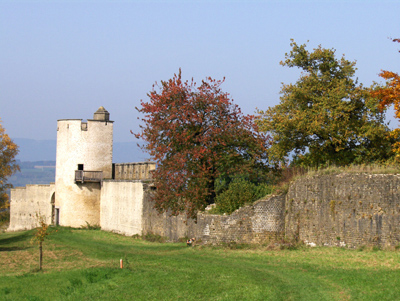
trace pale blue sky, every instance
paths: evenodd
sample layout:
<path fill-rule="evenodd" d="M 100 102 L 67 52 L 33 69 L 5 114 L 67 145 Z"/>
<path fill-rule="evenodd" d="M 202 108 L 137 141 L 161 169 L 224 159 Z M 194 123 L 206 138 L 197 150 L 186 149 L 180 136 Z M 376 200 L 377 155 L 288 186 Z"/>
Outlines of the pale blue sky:
<path fill-rule="evenodd" d="M 400 36 L 400 1 L 14 1 L 1 0 L 0 6 L 0 118 L 9 135 L 13 138 L 56 139 L 56 120 L 71 118 L 90 119 L 99 106 L 103 106 L 110 112 L 114 125 L 114 141 L 122 142 L 135 140 L 129 130 L 137 131 L 139 123 L 135 109 L 150 90 L 154 82 L 171 78 L 181 68 L 184 79 L 193 77 L 199 83 L 206 75 L 219 79 L 225 76 L 226 80 L 222 87 L 246 113 L 253 114 L 256 108 L 266 109 L 279 103 L 279 93 L 282 82 L 288 83 L 296 80 L 300 72 L 278 65 L 286 52 L 290 51 L 290 38 L 301 44 L 309 41 L 310 49 L 320 44 L 324 47 L 337 49 L 338 55 L 345 54 L 348 59 L 357 61 L 359 81 L 366 85 L 379 80 L 377 75 L 382 68 L 399 72 L 400 55 L 397 51 L 400 47 L 387 38 Z"/>

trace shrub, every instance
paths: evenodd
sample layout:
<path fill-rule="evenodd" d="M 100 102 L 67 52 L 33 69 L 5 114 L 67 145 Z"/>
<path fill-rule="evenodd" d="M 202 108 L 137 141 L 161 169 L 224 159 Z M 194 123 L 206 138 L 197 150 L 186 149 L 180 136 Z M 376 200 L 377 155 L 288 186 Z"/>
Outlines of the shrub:
<path fill-rule="evenodd" d="M 86 225 L 82 225 L 81 227 L 82 229 L 93 230 L 101 230 L 101 226 L 96 224 L 93 224 L 93 225 L 89 223 L 86 220 Z"/>
<path fill-rule="evenodd" d="M 250 204 L 259 199 L 271 193 L 272 193 L 272 187 L 266 184 L 261 184 L 257 185 L 249 181 L 242 178 L 236 178 L 229 184 L 228 189 L 217 195 L 216 200 L 216 205 L 210 213 L 226 213 L 230 214 L 242 206 L 246 204 Z"/>
<path fill-rule="evenodd" d="M 164 243 L 166 241 L 165 237 L 160 236 L 160 235 L 149 232 L 141 237 L 143 238 L 141 239 L 151 242 L 155 242 Z"/>

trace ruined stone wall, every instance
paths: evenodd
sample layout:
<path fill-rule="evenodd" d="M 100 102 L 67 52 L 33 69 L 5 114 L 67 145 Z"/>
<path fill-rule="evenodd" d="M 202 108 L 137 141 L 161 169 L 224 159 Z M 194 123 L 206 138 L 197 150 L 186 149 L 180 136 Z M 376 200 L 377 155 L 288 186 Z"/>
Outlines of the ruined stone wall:
<path fill-rule="evenodd" d="M 153 233 L 165 237 L 169 240 L 173 241 L 177 241 L 181 238 L 194 236 L 195 231 L 195 222 L 191 219 L 187 219 L 185 215 L 171 216 L 170 213 L 159 213 L 153 208 L 154 204 L 150 200 L 151 186 L 147 184 L 144 187 L 143 211 L 142 234 Z"/>
<path fill-rule="evenodd" d="M 151 179 L 151 175 L 150 171 L 155 170 L 155 162 L 139 162 L 137 163 L 117 163 L 113 164 L 114 168 L 114 180 L 146 180 Z"/>
<path fill-rule="evenodd" d="M 111 231 L 126 235 L 142 234 L 143 193 L 143 184 L 141 181 L 105 180 L 102 187 L 101 192 L 100 219 L 100 223 L 102 230 Z"/>
<path fill-rule="evenodd" d="M 213 215 L 202 213 L 198 214 L 197 230 L 196 237 L 199 237 L 205 243 L 217 244 L 223 242 L 225 243 L 230 242 L 242 243 L 261 244 L 266 242 L 271 239 L 278 239 L 283 237 L 285 225 L 284 226 L 285 195 L 279 196 L 270 196 L 264 200 L 260 200 L 249 206 L 245 206 L 237 210 L 230 215 Z"/>
<path fill-rule="evenodd" d="M 214 215 L 206 213 L 199 213 L 197 217 L 197 224 L 191 219 L 187 220 L 185 215 L 171 216 L 167 213 L 159 214 L 152 207 L 152 203 L 145 199 L 143 210 L 144 215 L 143 226 L 143 233 L 152 233 L 160 235 L 174 241 L 184 237 L 195 237 L 205 243 L 209 243 L 213 244 L 233 242 L 242 243 L 262 243 L 272 238 L 278 238 L 283 236 L 284 228 L 284 220 L 285 196 L 271 196 L 266 199 L 258 201 L 251 205 L 242 207 L 234 212 L 230 215 Z"/>
<path fill-rule="evenodd" d="M 195 237 L 205 243 L 213 244 L 234 242 L 241 243 L 265 243 L 270 239 L 284 237 L 298 239 L 309 244 L 354 247 L 362 245 L 395 246 L 400 245 L 400 175 L 392 175 L 348 174 L 344 173 L 327 175 L 307 176 L 292 183 L 286 196 L 270 196 L 251 205 L 242 207 L 229 215 L 215 215 L 204 212 L 198 214 L 196 222 L 184 215 L 172 216 L 168 213 L 159 214 L 154 208 L 150 198 L 153 187 L 149 182 L 137 180 L 104 180 L 102 184 L 98 183 L 75 184 L 80 193 L 81 202 L 75 203 L 73 199 L 69 202 L 74 206 L 61 208 L 60 215 L 69 214 L 74 218 L 94 224 L 87 220 L 88 212 L 96 216 L 102 229 L 128 235 L 152 233 L 166 237 L 173 242 L 186 237 Z M 11 189 L 10 231 L 30 229 L 36 226 L 36 213 L 44 214 L 47 223 L 54 223 L 54 198 L 55 185 L 28 185 L 24 188 Z M 85 225 L 83 221 L 78 227 Z"/>
<path fill-rule="evenodd" d="M 157 214 L 145 193 L 143 208 L 143 233 L 150 232 L 164 236 L 174 241 L 184 237 L 195 237 L 206 243 L 236 242 L 241 243 L 264 243 L 267 239 L 285 236 L 290 239 L 297 239 L 313 245 L 340 246 L 354 247 L 362 245 L 396 246 L 400 244 L 400 175 L 356 174 L 335 174 L 304 177 L 292 183 L 286 196 L 273 196 L 242 208 L 229 215 L 213 215 L 205 213 L 199 213 L 197 217 L 197 223 L 183 216 L 171 216 L 167 213 Z"/>
<path fill-rule="evenodd" d="M 286 236 L 293 238 L 297 237 L 307 243 L 321 245 L 335 245 L 352 247 L 371 244 L 383 246 L 398 245 L 400 241 L 400 175 L 366 174 L 343 174 L 311 176 L 299 179 L 290 186 L 287 196 L 286 205 Z"/>
<path fill-rule="evenodd" d="M 52 201 L 54 205 L 54 194 L 55 190 L 54 183 L 47 185 L 28 185 L 25 187 L 19 187 L 11 189 L 10 206 L 10 223 L 8 231 L 29 230 L 38 226 L 36 214 L 39 214 L 45 217 L 45 222 L 49 224 L 53 223 L 53 212 Z"/>

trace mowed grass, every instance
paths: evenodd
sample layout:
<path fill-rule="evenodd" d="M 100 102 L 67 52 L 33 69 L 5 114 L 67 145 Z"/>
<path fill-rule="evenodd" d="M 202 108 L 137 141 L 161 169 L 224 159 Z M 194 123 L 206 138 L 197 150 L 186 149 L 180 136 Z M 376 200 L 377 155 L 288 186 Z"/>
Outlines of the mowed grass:
<path fill-rule="evenodd" d="M 295 250 L 268 250 L 264 248 L 233 250 L 220 247 L 188 247 L 182 243 L 153 243 L 101 231 L 60 228 L 53 228 L 44 245 L 44 263 L 42 272 L 37 272 L 38 248 L 30 243 L 33 231 L 0 234 L 0 300 L 193 300 L 197 299 L 204 300 L 398 300 L 400 296 L 400 253 L 396 251 L 361 251 L 336 248 L 302 248 Z M 119 265 L 121 257 L 124 261 L 125 267 L 120 270 Z"/>

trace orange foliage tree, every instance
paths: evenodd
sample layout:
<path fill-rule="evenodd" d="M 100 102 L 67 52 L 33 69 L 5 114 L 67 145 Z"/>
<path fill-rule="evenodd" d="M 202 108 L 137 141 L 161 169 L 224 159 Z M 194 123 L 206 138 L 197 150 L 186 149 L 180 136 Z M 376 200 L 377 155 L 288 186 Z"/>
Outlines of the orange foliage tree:
<path fill-rule="evenodd" d="M 380 100 L 378 108 L 383 111 L 389 106 L 394 105 L 395 114 L 396 118 L 400 119 L 400 75 L 394 72 L 382 70 L 379 76 L 386 80 L 386 85 L 376 88 L 371 92 L 372 96 L 376 97 Z M 391 132 L 391 136 L 397 141 L 393 145 L 393 151 L 395 152 L 398 159 L 400 158 L 400 142 L 398 141 L 400 137 L 400 129 L 396 129 Z M 395 42 L 400 43 L 400 39 L 394 39 L 391 41 Z"/>
<path fill-rule="evenodd" d="M 9 210 L 8 212 L 9 203 L 8 199 L 7 190 L 13 186 L 7 182 L 8 178 L 17 171 L 19 171 L 19 166 L 16 164 L 15 157 L 18 153 L 18 147 L 10 138 L 6 133 L 0 122 L 0 221 L 7 219 Z"/>
<path fill-rule="evenodd" d="M 215 202 L 217 181 L 225 176 L 229 176 L 239 173 L 247 175 L 249 179 L 262 176 L 267 168 L 267 149 L 270 139 L 264 134 L 259 132 L 253 116 L 242 114 L 238 106 L 234 104 L 227 94 L 221 91 L 220 86 L 223 81 L 219 81 L 208 78 L 197 87 L 195 82 L 182 81 L 180 72 L 168 81 L 161 81 L 161 87 L 155 88 L 148 94 L 149 102 L 141 101 L 141 108 L 137 110 L 144 115 L 141 131 L 135 137 L 143 139 L 146 143 L 143 147 L 157 163 L 157 169 L 152 174 L 157 188 L 153 196 L 156 208 L 160 211 L 168 211 L 174 215 L 185 211 L 189 217 L 196 217 L 196 212 Z"/>

